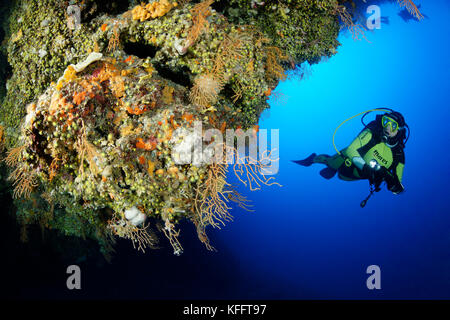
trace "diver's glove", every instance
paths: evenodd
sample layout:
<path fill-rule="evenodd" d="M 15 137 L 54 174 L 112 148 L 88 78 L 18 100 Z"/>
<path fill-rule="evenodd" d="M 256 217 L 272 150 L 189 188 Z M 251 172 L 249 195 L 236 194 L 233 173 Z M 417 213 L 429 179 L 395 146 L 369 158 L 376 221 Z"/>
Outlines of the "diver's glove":
<path fill-rule="evenodd" d="M 384 179 L 386 182 L 388 190 L 394 193 L 395 194 L 399 194 L 403 192 L 404 190 L 404 188 L 400 181 L 389 172 L 386 169 L 385 179 Z"/>
<path fill-rule="evenodd" d="M 404 187 L 400 182 L 389 170 L 384 167 L 380 165 L 373 159 L 369 164 L 364 164 L 364 165 L 361 171 L 363 177 L 368 179 L 370 184 L 375 186 L 375 191 L 379 191 L 381 183 L 384 181 L 386 182 L 388 190 L 394 193 L 394 194 L 398 194 L 404 191 Z"/>
<path fill-rule="evenodd" d="M 404 191 L 404 187 L 396 177 L 384 167 L 380 167 L 376 174 L 379 175 L 378 181 L 379 181 L 380 185 L 382 181 L 385 181 L 387 185 L 387 189 L 395 194 L 398 194 Z"/>
<path fill-rule="evenodd" d="M 404 190 L 404 188 L 402 184 L 401 183 L 397 183 L 395 184 L 394 184 L 390 186 L 388 184 L 388 190 L 389 190 L 395 194 L 399 194 L 403 192 Z"/>

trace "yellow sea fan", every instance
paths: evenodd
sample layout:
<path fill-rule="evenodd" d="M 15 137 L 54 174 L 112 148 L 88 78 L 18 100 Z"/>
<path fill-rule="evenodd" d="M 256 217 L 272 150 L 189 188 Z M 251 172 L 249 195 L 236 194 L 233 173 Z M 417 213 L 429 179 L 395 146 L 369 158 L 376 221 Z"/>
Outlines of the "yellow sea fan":
<path fill-rule="evenodd" d="M 412 0 L 398 0 L 398 4 L 399 3 L 401 7 L 406 7 L 406 8 L 408 12 L 419 20 L 423 19 L 424 18 L 417 7 Z"/>
<path fill-rule="evenodd" d="M 216 103 L 219 94 L 223 87 L 222 82 L 217 79 L 212 73 L 208 73 L 206 74 L 202 74 L 196 77 L 194 81 L 194 85 L 191 90 L 190 95 L 190 99 L 191 103 L 205 108 L 208 108 Z"/>
<path fill-rule="evenodd" d="M 17 167 L 10 175 L 8 178 L 9 180 L 13 181 L 14 190 L 13 197 L 17 199 L 18 198 L 23 197 L 27 199 L 30 198 L 33 189 L 38 186 L 38 182 L 34 172 L 30 172 L 26 167 L 22 165 Z"/>

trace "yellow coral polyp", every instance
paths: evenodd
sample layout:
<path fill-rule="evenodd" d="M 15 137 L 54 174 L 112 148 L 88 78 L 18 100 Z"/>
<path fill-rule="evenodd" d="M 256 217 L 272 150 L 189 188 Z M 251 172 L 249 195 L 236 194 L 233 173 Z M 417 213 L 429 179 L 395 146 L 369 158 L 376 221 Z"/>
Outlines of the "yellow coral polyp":
<path fill-rule="evenodd" d="M 27 108 L 27 113 L 31 113 L 35 111 L 36 109 L 36 104 L 34 103 L 32 103 L 28 105 Z"/>
<path fill-rule="evenodd" d="M 18 41 L 23 37 L 23 32 L 21 28 L 17 33 L 12 35 L 11 38 L 11 42 L 14 43 Z"/>
<path fill-rule="evenodd" d="M 173 103 L 174 99 L 173 98 L 174 88 L 169 86 L 166 86 L 162 91 L 162 99 L 164 103 L 169 104 Z"/>
<path fill-rule="evenodd" d="M 66 81 L 70 81 L 76 78 L 76 72 L 75 68 L 71 65 L 69 65 L 65 71 L 64 74 L 64 80 Z"/>
<path fill-rule="evenodd" d="M 142 22 L 147 20 L 151 18 L 152 19 L 158 18 L 163 16 L 173 8 L 177 6 L 177 2 L 170 3 L 168 0 L 161 0 L 157 1 L 143 5 L 138 5 L 132 9 L 132 16 L 133 20 L 139 20 Z"/>
<path fill-rule="evenodd" d="M 175 176 L 178 172 L 178 168 L 174 166 L 173 166 L 169 168 L 168 167 L 167 171 L 170 175 Z"/>
<path fill-rule="evenodd" d="M 75 68 L 71 65 L 69 65 L 65 71 L 63 77 L 59 80 L 57 85 L 55 89 L 60 90 L 64 84 L 64 83 L 69 82 L 75 79 L 76 79 L 76 72 Z"/>
<path fill-rule="evenodd" d="M 148 167 L 147 171 L 150 176 L 153 176 L 153 173 L 155 169 L 155 163 L 149 160 L 148 161 Z"/>
<path fill-rule="evenodd" d="M 1 124 L 0 126 L 0 149 L 3 149 L 5 136 L 4 134 L 5 130 L 3 126 Z"/>

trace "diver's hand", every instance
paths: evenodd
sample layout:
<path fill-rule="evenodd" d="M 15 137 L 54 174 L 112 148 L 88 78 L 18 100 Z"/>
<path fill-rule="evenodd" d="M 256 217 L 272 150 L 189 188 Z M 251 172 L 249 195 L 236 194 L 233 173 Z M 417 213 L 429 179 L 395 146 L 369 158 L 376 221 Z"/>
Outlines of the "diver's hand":
<path fill-rule="evenodd" d="M 383 176 L 383 180 L 386 181 L 387 187 L 387 189 L 395 194 L 399 194 L 403 192 L 404 191 L 404 187 L 403 186 L 398 179 L 394 176 L 384 167 L 382 167 L 380 171 L 380 172 Z"/>
<path fill-rule="evenodd" d="M 385 179 L 387 185 L 387 189 L 393 193 L 395 194 L 399 194 L 403 192 L 404 190 L 404 188 L 400 181 L 398 179 L 388 172 L 387 173 Z"/>
<path fill-rule="evenodd" d="M 363 177 L 364 177 L 368 179 L 372 182 L 371 180 L 374 180 L 377 174 L 378 170 L 378 168 L 374 167 L 369 166 L 371 165 L 365 164 L 364 165 L 362 169 L 362 171 Z"/>
<path fill-rule="evenodd" d="M 400 183 L 396 184 L 395 184 L 391 186 L 388 185 L 388 191 L 389 189 L 392 193 L 396 194 L 396 195 L 401 193 L 404 192 L 404 188 L 402 184 Z"/>
<path fill-rule="evenodd" d="M 368 178 L 370 181 L 370 179 L 373 175 L 373 170 L 374 172 L 373 168 L 371 168 L 368 164 L 364 164 L 362 169 L 362 173 L 363 177 Z"/>
<path fill-rule="evenodd" d="M 404 187 L 402 185 L 385 167 L 381 166 L 371 166 L 366 163 L 363 167 L 362 172 L 363 176 L 369 180 L 370 184 L 372 184 L 378 189 L 382 182 L 385 181 L 387 185 L 388 190 L 395 194 L 399 194 L 404 191 Z"/>

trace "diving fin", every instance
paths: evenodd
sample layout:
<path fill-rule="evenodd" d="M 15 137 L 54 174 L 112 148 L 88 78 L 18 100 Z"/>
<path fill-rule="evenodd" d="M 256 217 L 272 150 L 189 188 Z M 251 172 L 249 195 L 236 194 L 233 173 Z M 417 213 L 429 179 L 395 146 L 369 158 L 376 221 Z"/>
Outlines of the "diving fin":
<path fill-rule="evenodd" d="M 311 165 L 316 162 L 314 162 L 314 158 L 318 155 L 316 153 L 312 153 L 310 156 L 303 160 L 293 160 L 293 162 L 306 167 L 312 166 Z"/>
<path fill-rule="evenodd" d="M 327 167 L 320 171 L 320 175 L 324 178 L 328 180 L 332 178 L 336 175 L 337 171 L 337 170 Z"/>

